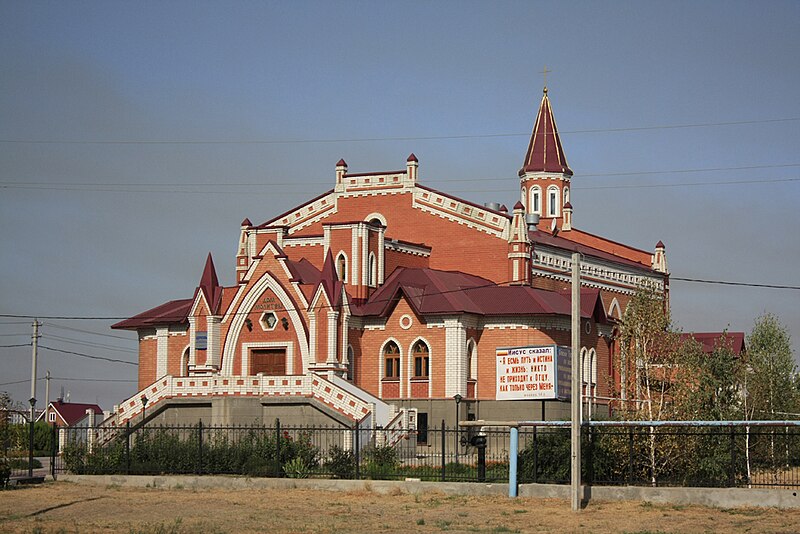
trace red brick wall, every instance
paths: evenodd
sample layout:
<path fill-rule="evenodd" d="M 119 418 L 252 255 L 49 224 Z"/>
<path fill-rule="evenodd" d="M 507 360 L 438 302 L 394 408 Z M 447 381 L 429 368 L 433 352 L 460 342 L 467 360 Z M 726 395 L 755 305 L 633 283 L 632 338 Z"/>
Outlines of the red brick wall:
<path fill-rule="evenodd" d="M 140 340 L 139 347 L 138 388 L 141 391 L 156 380 L 157 362 L 157 340 L 154 337 Z"/>
<path fill-rule="evenodd" d="M 323 233 L 322 222 L 327 223 L 361 221 L 374 212 L 382 214 L 387 222 L 386 237 L 409 242 L 425 244 L 434 248 L 429 261 L 431 267 L 444 270 L 465 270 L 498 282 L 505 282 L 507 275 L 507 243 L 504 239 L 496 237 L 439 217 L 412 207 L 412 195 L 408 193 L 383 196 L 340 198 L 338 202 L 338 212 L 302 230 L 299 234 L 306 235 L 319 235 Z M 477 250 L 488 257 L 496 260 L 471 263 L 467 270 L 464 265 L 464 259 L 474 256 Z M 343 250 L 350 251 L 349 245 Z"/>

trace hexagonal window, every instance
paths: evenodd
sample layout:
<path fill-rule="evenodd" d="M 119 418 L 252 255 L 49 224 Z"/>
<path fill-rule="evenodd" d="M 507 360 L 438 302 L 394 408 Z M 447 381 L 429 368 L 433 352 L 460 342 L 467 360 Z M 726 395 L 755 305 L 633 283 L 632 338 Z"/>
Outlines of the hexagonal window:
<path fill-rule="evenodd" d="M 273 330 L 278 322 L 278 318 L 274 312 L 269 311 L 262 313 L 259 322 L 263 330 L 268 331 Z"/>

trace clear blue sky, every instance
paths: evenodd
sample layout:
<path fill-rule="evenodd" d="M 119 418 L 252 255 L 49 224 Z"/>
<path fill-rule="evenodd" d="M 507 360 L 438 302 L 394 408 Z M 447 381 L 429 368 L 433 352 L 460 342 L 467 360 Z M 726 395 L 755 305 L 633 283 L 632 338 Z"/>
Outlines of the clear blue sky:
<path fill-rule="evenodd" d="M 800 243 L 797 208 L 800 198 L 800 2 L 770 2 L 26 2 L 1 0 L 0 15 L 0 314 L 124 318 L 171 299 L 191 297 L 208 251 L 213 253 L 222 283 L 232 284 L 239 224 L 246 216 L 258 224 L 333 186 L 335 161 L 345 158 L 352 173 L 402 168 L 410 151 L 418 154 L 422 182 L 476 202 L 498 201 L 512 206 L 518 195 L 517 177 L 542 89 L 542 68 L 549 67 L 548 87 L 573 178 L 574 223 L 578 228 L 648 250 L 663 239 L 673 277 L 799 286 Z M 796 354 L 800 345 L 800 291 L 697 284 L 674 281 L 671 294 L 674 320 L 684 330 L 750 330 L 757 315 L 773 311 L 791 330 Z M 54 398 L 63 385 L 73 401 L 98 402 L 106 409 L 135 392 L 135 367 L 42 349 L 39 374 L 50 368 Z M 135 362 L 135 334 L 108 330 L 109 320 L 45 320 L 42 346 Z M 30 379 L 30 347 L 0 348 L 0 383 Z M 29 343 L 29 321 L 0 317 L 0 345 Z M 0 385 L 18 400 L 29 398 L 29 384 Z M 85 382 L 63 378 L 131 380 L 127 382 Z M 62 327 L 118 336 L 103 337 Z"/>

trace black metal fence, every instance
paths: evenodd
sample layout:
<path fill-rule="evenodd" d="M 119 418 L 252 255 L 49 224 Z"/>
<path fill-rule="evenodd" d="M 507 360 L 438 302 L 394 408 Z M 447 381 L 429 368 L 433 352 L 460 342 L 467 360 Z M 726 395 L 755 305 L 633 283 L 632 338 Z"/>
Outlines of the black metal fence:
<path fill-rule="evenodd" d="M 431 427 L 390 444 L 382 430 L 335 427 L 286 427 L 277 420 L 273 426 L 208 426 L 201 423 L 185 426 L 155 426 L 90 429 L 52 429 L 52 451 L 42 459 L 46 465 L 35 473 L 120 474 L 234 474 L 258 477 L 318 477 L 352 479 L 416 479 L 432 481 L 465 481 L 508 482 L 509 474 L 510 431 L 506 428 L 486 428 L 476 441 L 477 430 Z M 588 484 L 607 485 L 800 488 L 800 426 L 701 426 L 696 423 L 684 426 L 584 426 L 582 434 L 582 480 Z M 520 427 L 517 462 L 519 483 L 570 483 L 570 429 L 548 425 Z M 18 462 L 10 476 L 23 477 L 29 473 L 28 466 Z"/>

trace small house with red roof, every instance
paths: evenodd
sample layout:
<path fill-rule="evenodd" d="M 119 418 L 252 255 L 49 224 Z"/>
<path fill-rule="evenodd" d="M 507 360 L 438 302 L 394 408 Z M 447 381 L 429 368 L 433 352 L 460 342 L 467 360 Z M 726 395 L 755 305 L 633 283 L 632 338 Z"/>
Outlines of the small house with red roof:
<path fill-rule="evenodd" d="M 60 398 L 55 401 L 50 403 L 38 419 L 60 427 L 67 427 L 71 428 L 93 426 L 105 419 L 103 410 L 96 404 L 79 403 L 65 402 Z"/>
<path fill-rule="evenodd" d="M 221 285 L 210 253 L 192 297 L 169 301 L 116 324 L 112 328 L 135 331 L 139 339 L 139 392 L 115 408 L 115 425 L 146 418 L 166 422 L 230 423 L 292 419 L 308 424 L 336 422 L 349 427 L 355 424 L 407 429 L 455 419 L 454 406 L 460 419 L 561 419 L 569 416 L 569 405 L 542 391 L 554 388 L 555 362 L 542 352 L 529 368 L 508 356 L 508 351 L 570 346 L 572 253 L 581 253 L 580 354 L 584 393 L 593 410 L 604 411 L 618 377 L 613 364 L 618 323 L 637 287 L 645 282 L 668 296 L 669 276 L 663 242 L 648 252 L 578 229 L 570 189 L 574 177 L 561 142 L 546 87 L 518 176 L 509 178 L 518 188 L 511 209 L 499 204 L 480 205 L 423 184 L 419 158 L 411 154 L 400 171 L 352 172 L 343 158 L 334 165 L 333 188 L 257 225 L 245 218 L 240 225 L 232 284 Z M 531 395 L 509 395 L 521 388 Z"/>

